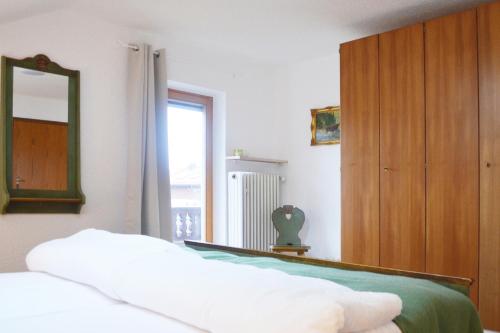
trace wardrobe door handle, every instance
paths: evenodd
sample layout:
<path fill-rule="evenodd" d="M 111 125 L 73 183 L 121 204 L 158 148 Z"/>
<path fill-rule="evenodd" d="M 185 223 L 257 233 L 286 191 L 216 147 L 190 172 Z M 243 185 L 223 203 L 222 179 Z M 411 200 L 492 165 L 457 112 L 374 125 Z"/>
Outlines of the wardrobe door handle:
<path fill-rule="evenodd" d="M 489 168 L 491 167 L 491 163 L 490 162 L 486 162 L 486 167 Z"/>
<path fill-rule="evenodd" d="M 390 171 L 390 168 L 386 167 L 382 168 L 384 169 L 384 172 L 386 172 Z"/>

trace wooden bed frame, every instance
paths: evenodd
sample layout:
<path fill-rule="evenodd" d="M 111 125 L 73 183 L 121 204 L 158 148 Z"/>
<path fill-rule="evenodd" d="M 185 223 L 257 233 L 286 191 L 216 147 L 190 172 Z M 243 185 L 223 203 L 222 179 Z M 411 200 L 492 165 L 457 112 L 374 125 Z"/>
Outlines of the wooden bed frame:
<path fill-rule="evenodd" d="M 197 248 L 203 250 L 212 250 L 223 251 L 242 255 L 251 256 L 270 257 L 290 262 L 306 264 L 318 266 L 335 268 L 358 271 L 364 271 L 389 275 L 396 275 L 424 279 L 444 283 L 454 284 L 463 286 L 469 289 L 473 281 L 472 279 L 434 274 L 411 271 L 364 265 L 328 260 L 309 257 L 288 255 L 264 251 L 226 246 L 203 242 L 191 241 L 185 240 L 184 244 L 189 247 Z"/>

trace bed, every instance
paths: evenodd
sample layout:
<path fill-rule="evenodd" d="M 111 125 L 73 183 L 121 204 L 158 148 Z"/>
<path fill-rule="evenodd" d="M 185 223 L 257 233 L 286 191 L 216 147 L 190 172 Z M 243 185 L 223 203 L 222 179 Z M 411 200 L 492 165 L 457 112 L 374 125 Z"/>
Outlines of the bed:
<path fill-rule="evenodd" d="M 28 255 L 27 262 L 32 272 L 0 274 L 0 327 L 2 332 L 22 333 L 27 332 L 152 332 L 175 333 L 224 332 L 344 332 L 349 323 L 348 314 L 349 303 L 340 297 L 337 301 L 343 306 L 346 318 L 334 329 L 314 329 L 302 329 L 295 327 L 315 316 L 321 321 L 321 306 L 299 307 L 301 299 L 315 293 L 314 287 L 304 287 L 303 281 L 318 283 L 321 292 L 328 294 L 332 282 L 346 285 L 364 295 L 366 291 L 374 291 L 373 295 L 400 297 L 403 302 L 403 309 L 397 317 L 369 329 L 355 330 L 356 323 L 351 320 L 352 331 L 372 333 L 455 332 L 482 332 L 480 323 L 473 305 L 464 294 L 470 280 L 436 276 L 429 277 L 438 283 L 415 277 L 395 276 L 408 273 L 399 271 L 383 272 L 368 272 L 374 268 L 338 267 L 338 263 L 313 259 L 307 259 L 201 243 L 186 242 L 186 248 L 180 248 L 164 241 L 139 238 L 132 236 L 117 236 L 101 231 L 86 231 L 79 241 L 63 239 L 49 242 L 48 246 L 40 245 Z M 266 299 L 257 306 L 248 299 L 259 293 L 259 285 L 271 280 L 286 281 L 294 275 L 299 283 L 286 285 L 285 295 L 298 286 L 298 299 L 280 298 L 279 291 L 263 289 Z M 240 271 L 250 270 L 252 284 L 239 291 Z M 384 313 L 366 298 L 363 312 Z M 226 272 L 237 279 L 235 283 L 219 272 L 214 282 L 209 279 L 213 271 Z M 207 267 L 204 273 L 199 273 L 200 262 Z M 270 276 L 263 280 L 258 280 L 263 271 Z M 418 293 L 428 295 L 411 300 Z M 310 300 L 322 302 L 321 295 Z M 229 293 L 218 292 L 218 289 L 229 289 Z M 271 316 L 266 316 L 274 309 L 278 310 Z M 122 237 L 129 237 L 127 242 L 122 242 Z M 192 259 L 194 264 L 185 264 Z M 270 327 L 277 322 L 280 326 Z M 300 318 L 294 322 L 291 318 Z"/>
<path fill-rule="evenodd" d="M 472 283 L 472 279 L 378 267 L 281 254 L 193 241 L 185 241 L 186 246 L 199 252 L 205 259 L 230 261 L 234 263 L 252 265 L 263 268 L 274 268 L 290 274 L 320 278 L 336 282 L 356 290 L 394 293 L 401 297 L 403 301 L 402 313 L 393 320 L 393 326 L 388 325 L 384 328 L 397 332 L 409 333 L 430 332 L 483 332 L 480 320 L 475 306 L 469 298 L 469 289 Z"/>
<path fill-rule="evenodd" d="M 0 324 L 1 332 L 16 333 L 48 332 L 53 333 L 110 333 L 114 332 L 127 333 L 145 332 L 150 333 L 208 333 L 206 331 L 168 317 L 122 302 L 107 297 L 94 288 L 43 273 L 35 272 L 23 272 L 21 273 L 6 273 L 0 274 Z M 396 333 L 401 331 L 392 323 L 366 333 Z"/>
<path fill-rule="evenodd" d="M 6 273 L 0 274 L 0 331 L 7 333 L 30 333 L 35 332 L 46 333 L 89 333 L 110 333 L 114 332 L 127 333 L 143 332 L 154 333 L 198 333 L 207 332 L 172 319 L 107 297 L 94 288 L 43 273 L 33 272 L 23 272 L 21 273 Z"/>

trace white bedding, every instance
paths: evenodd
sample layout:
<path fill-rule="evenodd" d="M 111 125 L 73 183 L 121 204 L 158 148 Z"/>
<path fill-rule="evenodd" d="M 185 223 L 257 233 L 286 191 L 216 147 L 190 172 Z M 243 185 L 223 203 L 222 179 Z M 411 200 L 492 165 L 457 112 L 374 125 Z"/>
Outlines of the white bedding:
<path fill-rule="evenodd" d="M 0 332 L 5 333 L 111 333 L 135 333 L 139 332 L 156 333 L 208 333 L 201 330 L 167 317 L 108 298 L 93 288 L 42 273 L 26 272 L 24 273 L 6 273 L 0 274 Z M 391 323 L 380 328 L 362 333 L 401 333 L 395 324 Z"/>
<path fill-rule="evenodd" d="M 188 252 L 168 242 L 146 236 L 115 234 L 101 230 L 87 229 L 67 238 L 54 240 L 38 245 L 26 256 L 29 270 L 44 272 L 95 287 L 108 296 L 176 319 L 215 333 L 232 333 L 236 331 L 243 333 L 280 333 L 284 331 L 291 333 L 315 333 L 358 332 L 382 326 L 388 323 L 401 312 L 402 302 L 397 295 L 387 293 L 359 292 L 326 280 L 290 275 L 277 270 L 203 259 L 197 254 Z"/>
<path fill-rule="evenodd" d="M 134 332 L 152 326 L 147 332 L 155 332 L 155 326 L 162 332 L 169 332 L 173 324 L 176 332 L 251 333 L 279 333 L 283 332 L 310 333 L 359 332 L 382 333 L 399 331 L 391 321 L 401 310 L 401 300 L 396 295 L 385 293 L 356 292 L 346 287 L 325 280 L 289 275 L 276 270 L 203 259 L 198 254 L 190 253 L 168 242 L 139 235 L 122 235 L 90 229 L 66 238 L 43 243 L 32 250 L 27 257 L 28 269 L 42 273 L 0 274 L 0 328 L 9 328 L 8 332 L 27 332 L 35 328 L 40 332 L 53 332 L 61 329 L 76 332 L 91 330 L 101 332 Z"/>
<path fill-rule="evenodd" d="M 170 318 L 108 298 L 94 288 L 55 277 L 42 273 L 27 272 L 23 273 L 6 273 L 0 274 L 0 332 L 5 333 L 90 333 L 135 333 L 139 332 L 156 333 L 206 333 L 206 332 Z M 401 333 L 395 324 L 391 323 L 381 328 L 363 333 Z"/>
<path fill-rule="evenodd" d="M 139 332 L 150 333 L 206 333 L 206 332 L 167 317 L 114 300 L 105 296 L 94 288 L 55 277 L 42 273 L 27 272 L 25 273 L 8 273 L 0 274 L 0 332 L 5 333 L 115 333 L 135 333 Z"/>

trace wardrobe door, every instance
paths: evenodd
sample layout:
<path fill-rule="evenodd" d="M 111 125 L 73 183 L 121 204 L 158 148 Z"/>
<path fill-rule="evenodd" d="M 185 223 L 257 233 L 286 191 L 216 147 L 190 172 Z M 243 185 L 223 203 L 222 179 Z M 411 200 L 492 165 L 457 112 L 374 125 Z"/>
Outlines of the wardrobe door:
<path fill-rule="evenodd" d="M 480 115 L 480 244 L 479 287 L 479 309 L 484 326 L 489 329 L 500 331 L 500 32 L 500 2 L 479 7 L 478 12 L 479 77 Z"/>
<path fill-rule="evenodd" d="M 380 70 L 380 266 L 417 271 L 425 271 L 425 108 L 424 85 L 424 42 L 423 23 L 381 34 L 379 44 Z"/>
<path fill-rule="evenodd" d="M 342 261 L 373 265 L 379 265 L 379 91 L 378 60 L 378 36 L 373 36 L 340 45 L 341 67 L 341 84 L 342 142 L 341 149 L 342 159 L 341 163 L 342 185 L 342 237 L 341 248 Z"/>
<path fill-rule="evenodd" d="M 478 133 L 478 82 L 476 9 L 426 22 L 425 29 L 426 141 L 427 166 L 426 181 L 427 190 L 426 257 L 426 271 L 433 273 L 466 277 L 475 279 L 470 293 L 472 298 L 477 303 L 479 202 Z"/>

